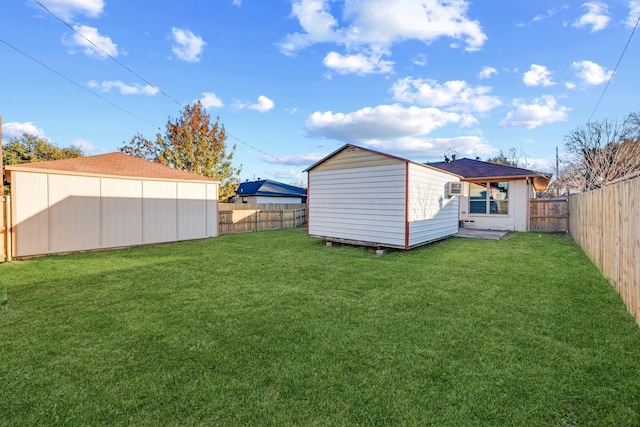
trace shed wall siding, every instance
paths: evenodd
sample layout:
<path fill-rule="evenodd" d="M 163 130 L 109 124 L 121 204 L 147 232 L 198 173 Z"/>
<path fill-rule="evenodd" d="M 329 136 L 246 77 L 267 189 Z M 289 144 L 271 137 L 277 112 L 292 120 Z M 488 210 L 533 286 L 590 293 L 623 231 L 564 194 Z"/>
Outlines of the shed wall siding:
<path fill-rule="evenodd" d="M 209 237 L 217 235 L 217 185 L 203 182 L 175 182 L 33 173 L 15 171 L 12 176 L 15 236 L 14 256 L 25 256 L 125 246 Z"/>
<path fill-rule="evenodd" d="M 48 175 L 14 172 L 12 182 L 12 194 L 30 194 L 22 203 L 16 203 L 14 196 L 12 199 L 13 223 L 16 231 L 11 234 L 14 240 L 13 248 L 21 248 L 26 253 L 47 253 L 49 249 L 49 235 L 48 231 L 49 225 L 48 192 Z"/>
<path fill-rule="evenodd" d="M 309 172 L 309 192 L 308 207 L 309 211 L 308 230 L 310 235 L 340 239 L 346 239 L 384 245 L 405 246 L 405 192 L 406 172 L 405 163 L 396 161 L 393 165 L 347 169 L 319 171 L 315 168 Z"/>
<path fill-rule="evenodd" d="M 360 168 L 367 168 L 381 166 L 405 164 L 398 159 L 386 156 L 352 147 L 335 154 L 335 155 L 312 169 L 315 172 L 337 170 Z"/>
<path fill-rule="evenodd" d="M 206 216 L 207 214 L 206 223 L 207 224 L 206 231 L 206 237 L 213 237 L 218 236 L 219 219 L 218 206 L 218 184 L 204 184 L 206 189 L 206 204 L 207 202 L 206 211 Z"/>
<path fill-rule="evenodd" d="M 143 216 L 143 238 L 146 243 L 153 243 L 168 242 L 178 240 L 177 227 L 178 220 L 177 207 L 177 185 L 173 182 L 151 181 L 143 181 L 143 204 L 142 208 Z"/>
<path fill-rule="evenodd" d="M 444 238 L 458 233 L 458 197 L 448 198 L 446 194 L 446 184 L 451 181 L 460 181 L 457 177 L 413 164 L 410 164 L 409 183 L 409 247 Z"/>
<path fill-rule="evenodd" d="M 119 179 L 101 179 L 102 210 L 102 247 L 108 247 L 134 245 L 143 241 L 143 211 L 142 207 L 143 199 L 142 181 L 135 181 Z"/>
<path fill-rule="evenodd" d="M 206 188 L 204 184 L 178 183 L 178 239 L 183 240 L 193 239 L 206 236 Z"/>
<path fill-rule="evenodd" d="M 57 175 L 50 174 L 48 179 L 49 207 L 50 223 L 49 221 L 50 252 L 64 252 L 68 251 L 92 249 L 101 247 L 101 235 L 100 224 L 101 220 L 100 179 L 92 177 Z M 20 200 L 14 200 L 15 203 L 20 203 Z"/>
<path fill-rule="evenodd" d="M 469 198 L 466 196 L 460 198 L 460 220 L 474 222 L 464 222 L 464 228 L 471 228 L 512 231 L 528 231 L 528 226 L 527 222 L 529 205 L 527 196 L 530 187 L 524 180 L 509 181 L 509 193 L 508 198 L 509 202 L 507 215 L 491 215 L 487 214 L 483 215 L 473 214 L 468 214 L 469 204 Z"/>

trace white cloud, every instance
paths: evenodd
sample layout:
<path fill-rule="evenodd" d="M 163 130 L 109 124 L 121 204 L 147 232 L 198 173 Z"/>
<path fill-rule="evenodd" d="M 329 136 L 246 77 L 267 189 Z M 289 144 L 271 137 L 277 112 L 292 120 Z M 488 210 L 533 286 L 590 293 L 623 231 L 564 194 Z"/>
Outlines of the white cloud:
<path fill-rule="evenodd" d="M 63 39 L 63 43 L 69 46 L 82 48 L 82 50 L 86 55 L 95 57 L 101 59 L 105 59 L 109 55 L 115 58 L 119 54 L 117 46 L 111 39 L 110 37 L 101 35 L 96 28 L 84 25 L 74 25 L 73 27 L 76 32 L 72 34 L 71 39 L 66 36 Z"/>
<path fill-rule="evenodd" d="M 121 81 L 109 81 L 97 82 L 92 80 L 88 82 L 88 86 L 92 88 L 96 88 L 104 92 L 108 92 L 114 88 L 118 89 L 122 95 L 143 95 L 152 96 L 158 93 L 159 89 L 148 84 L 143 86 L 139 84 L 128 85 Z"/>
<path fill-rule="evenodd" d="M 297 18 L 305 33 L 296 33 L 287 35 L 284 42 L 280 44 L 281 51 L 286 54 L 292 54 L 297 50 L 301 49 L 316 43 L 329 42 L 336 42 L 341 38 L 334 29 L 338 24 L 335 18 L 331 14 L 329 10 L 329 2 L 326 0 L 293 0 L 291 15 Z"/>
<path fill-rule="evenodd" d="M 347 53 L 339 57 L 334 53 L 330 59 L 347 58 L 355 59 L 360 54 L 370 52 L 388 52 L 393 44 L 415 39 L 429 44 L 441 38 L 449 38 L 455 41 L 463 41 L 467 51 L 475 51 L 482 47 L 487 38 L 478 22 L 467 17 L 469 3 L 465 0 L 376 0 L 360 1 L 344 0 L 340 1 L 328 0 L 294 0 L 292 4 L 292 16 L 298 19 L 302 32 L 288 34 L 280 45 L 282 53 L 289 55 L 299 50 L 318 43 L 334 43 L 345 47 Z M 332 8 L 342 11 L 342 23 L 332 13 Z M 391 68 L 378 68 L 382 70 Z"/>
<path fill-rule="evenodd" d="M 389 73 L 393 71 L 393 61 L 386 61 L 381 59 L 382 54 L 376 54 L 368 55 L 361 53 L 350 55 L 342 55 L 336 52 L 330 52 L 325 57 L 323 62 L 326 67 L 340 74 L 357 74 L 361 75 L 379 73 Z"/>
<path fill-rule="evenodd" d="M 200 62 L 200 57 L 206 44 L 201 37 L 197 36 L 192 32 L 190 30 L 173 27 L 172 29 L 172 33 L 174 45 L 172 47 L 172 52 L 180 59 L 187 62 Z"/>
<path fill-rule="evenodd" d="M 591 61 L 585 60 L 581 61 L 575 61 L 571 64 L 573 69 L 577 70 L 576 74 L 586 85 L 598 85 L 604 83 L 612 77 L 614 71 L 607 71 L 600 65 Z"/>
<path fill-rule="evenodd" d="M 300 170 L 291 168 L 284 169 L 271 169 L 264 171 L 278 181 L 283 182 L 296 186 L 300 186 L 306 189 L 306 179 Z"/>
<path fill-rule="evenodd" d="M 428 59 L 426 55 L 424 54 L 418 54 L 413 60 L 412 62 L 416 65 L 419 66 L 426 66 L 428 63 Z"/>
<path fill-rule="evenodd" d="M 79 148 L 83 151 L 85 152 L 89 152 L 95 150 L 96 146 L 92 143 L 83 139 L 78 138 L 74 138 L 71 142 L 71 146 Z"/>
<path fill-rule="evenodd" d="M 290 165 L 294 165 L 303 166 L 310 165 L 322 159 L 327 154 L 321 153 L 305 153 L 307 154 L 287 155 L 281 155 L 276 158 L 267 155 L 263 155 L 261 159 L 268 163 L 279 164 L 283 163 Z"/>
<path fill-rule="evenodd" d="M 242 2 L 240 1 L 242 0 L 232 0 L 232 5 L 239 7 L 240 7 Z"/>
<path fill-rule="evenodd" d="M 25 133 L 39 137 L 43 138 L 48 139 L 44 134 L 44 130 L 36 126 L 31 122 L 26 122 L 22 123 L 16 122 L 10 122 L 2 125 L 2 134 L 3 140 L 8 139 L 21 137 Z"/>
<path fill-rule="evenodd" d="M 566 82 L 565 83 L 565 87 L 570 90 L 576 89 L 577 85 L 574 82 L 568 81 Z"/>
<path fill-rule="evenodd" d="M 361 143 L 371 140 L 384 139 L 395 139 L 403 137 L 426 135 L 435 129 L 454 123 L 459 123 L 464 119 L 460 114 L 445 112 L 435 108 L 404 107 L 397 104 L 363 108 L 351 113 L 315 112 L 308 117 L 305 123 L 305 127 L 308 133 L 313 136 L 336 139 L 347 142 Z"/>
<path fill-rule="evenodd" d="M 636 25 L 640 16 L 640 0 L 630 0 L 628 3 L 630 11 L 626 21 L 626 25 L 630 28 L 634 28 Z"/>
<path fill-rule="evenodd" d="M 267 97 L 262 95 L 258 97 L 258 102 L 253 104 L 248 104 L 248 103 L 237 100 L 234 102 L 233 107 L 239 110 L 244 109 L 248 109 L 255 110 L 261 112 L 266 112 L 274 108 L 275 105 L 273 101 Z"/>
<path fill-rule="evenodd" d="M 527 158 L 527 169 L 542 172 L 553 173 L 554 169 L 553 162 L 555 162 L 555 159 L 547 159 L 539 158 L 535 159 L 531 158 Z"/>
<path fill-rule="evenodd" d="M 261 112 L 266 112 L 274 108 L 275 105 L 273 101 L 267 97 L 262 95 L 258 97 L 258 102 L 254 104 L 247 106 L 248 109 L 255 110 Z"/>
<path fill-rule="evenodd" d="M 483 79 L 487 79 L 494 75 L 495 74 L 497 74 L 497 69 L 494 68 L 489 66 L 484 66 L 478 75 L 478 78 Z"/>
<path fill-rule="evenodd" d="M 551 78 L 551 72 L 544 66 L 536 64 L 532 64 L 529 71 L 525 72 L 523 76 L 523 81 L 526 86 L 542 86 L 546 87 L 551 86 L 555 84 Z"/>
<path fill-rule="evenodd" d="M 533 103 L 527 104 L 520 100 L 514 101 L 515 111 L 509 112 L 506 118 L 500 122 L 500 127 L 524 127 L 532 129 L 545 124 L 550 124 L 555 122 L 567 120 L 567 114 L 570 109 L 564 106 L 558 105 L 554 96 L 546 95 L 540 98 L 535 99 Z"/>
<path fill-rule="evenodd" d="M 591 31 L 592 33 L 606 28 L 611 18 L 608 14 L 608 8 L 607 4 L 599 2 L 587 2 L 581 5 L 589 10 L 571 25 L 574 27 L 579 28 L 587 26 L 591 26 Z"/>
<path fill-rule="evenodd" d="M 426 137 L 420 138 L 411 137 L 392 140 L 378 141 L 370 141 L 366 144 L 372 148 L 384 152 L 388 152 L 395 153 L 411 160 L 418 161 L 428 159 L 443 159 L 443 153 L 449 150 L 454 149 L 460 157 L 471 157 L 488 155 L 497 151 L 487 143 L 479 136 L 467 135 L 449 138 L 430 138 Z"/>
<path fill-rule="evenodd" d="M 553 8 L 551 8 L 547 10 L 546 14 L 543 14 L 537 15 L 531 20 L 534 22 L 538 22 L 552 17 L 556 14 L 556 10 Z"/>
<path fill-rule="evenodd" d="M 104 0 L 40 0 L 43 5 L 60 18 L 66 21 L 71 21 L 75 15 L 82 15 L 91 18 L 95 18 L 101 15 L 105 6 Z"/>
<path fill-rule="evenodd" d="M 216 108 L 223 107 L 223 103 L 221 99 L 214 94 L 216 93 L 208 92 L 204 92 L 199 100 L 204 108 Z"/>
<path fill-rule="evenodd" d="M 486 86 L 471 87 L 466 81 L 454 80 L 440 84 L 433 80 L 427 79 L 415 79 L 408 77 L 396 81 L 392 86 L 391 91 L 395 100 L 423 106 L 436 107 L 446 107 L 454 111 L 479 112 L 486 112 L 502 104 L 499 98 L 488 95 L 493 88 Z"/>

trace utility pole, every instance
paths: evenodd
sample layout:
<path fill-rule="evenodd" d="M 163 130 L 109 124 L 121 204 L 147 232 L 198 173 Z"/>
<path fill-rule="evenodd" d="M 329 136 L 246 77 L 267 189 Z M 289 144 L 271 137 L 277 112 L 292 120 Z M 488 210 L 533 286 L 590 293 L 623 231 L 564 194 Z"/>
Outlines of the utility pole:
<path fill-rule="evenodd" d="M 559 185 L 558 187 L 559 181 L 559 160 L 558 147 L 556 147 L 556 166 L 555 170 L 556 174 L 556 183 L 555 196 L 558 197 L 559 195 Z"/>

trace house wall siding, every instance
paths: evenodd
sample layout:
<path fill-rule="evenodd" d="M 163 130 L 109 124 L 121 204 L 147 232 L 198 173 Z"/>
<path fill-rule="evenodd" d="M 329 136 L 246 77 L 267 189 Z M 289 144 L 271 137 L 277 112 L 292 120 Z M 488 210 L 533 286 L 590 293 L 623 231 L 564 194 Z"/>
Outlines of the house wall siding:
<path fill-rule="evenodd" d="M 308 233 L 313 236 L 368 242 L 374 244 L 397 246 L 405 246 L 405 219 L 406 167 L 404 162 L 394 160 L 393 164 L 367 167 L 347 168 L 336 168 L 331 158 L 325 168 L 314 168 L 309 172 L 308 225 Z M 342 167 L 348 166 L 340 158 L 338 164 Z"/>
<path fill-rule="evenodd" d="M 527 223 L 529 204 L 528 192 L 530 187 L 525 180 L 514 180 L 509 182 L 509 193 L 508 197 L 509 203 L 507 215 L 481 215 L 468 213 L 469 205 L 469 197 L 460 197 L 460 220 L 464 221 L 464 228 L 470 228 L 511 231 L 528 231 L 528 225 Z"/>
<path fill-rule="evenodd" d="M 409 175 L 409 246 L 413 246 L 447 237 L 458 233 L 458 197 L 447 197 L 446 190 L 447 183 L 451 181 L 459 181 L 459 178 L 443 172 L 436 171 L 414 164 L 410 164 Z"/>
<path fill-rule="evenodd" d="M 217 196 L 217 185 L 204 182 L 178 182 L 79 176 L 13 171 L 12 178 L 14 241 L 14 257 L 106 248 L 217 236 L 218 227 Z"/>

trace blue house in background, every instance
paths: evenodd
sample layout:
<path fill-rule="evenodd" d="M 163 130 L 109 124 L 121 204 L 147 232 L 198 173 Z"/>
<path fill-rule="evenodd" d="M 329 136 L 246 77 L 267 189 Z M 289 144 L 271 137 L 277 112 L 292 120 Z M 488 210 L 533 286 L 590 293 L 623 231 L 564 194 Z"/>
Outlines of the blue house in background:
<path fill-rule="evenodd" d="M 249 181 L 241 183 L 236 191 L 236 199 L 235 203 L 261 204 L 278 203 L 293 204 L 306 203 L 307 195 L 307 189 L 274 181 L 266 180 Z"/>

